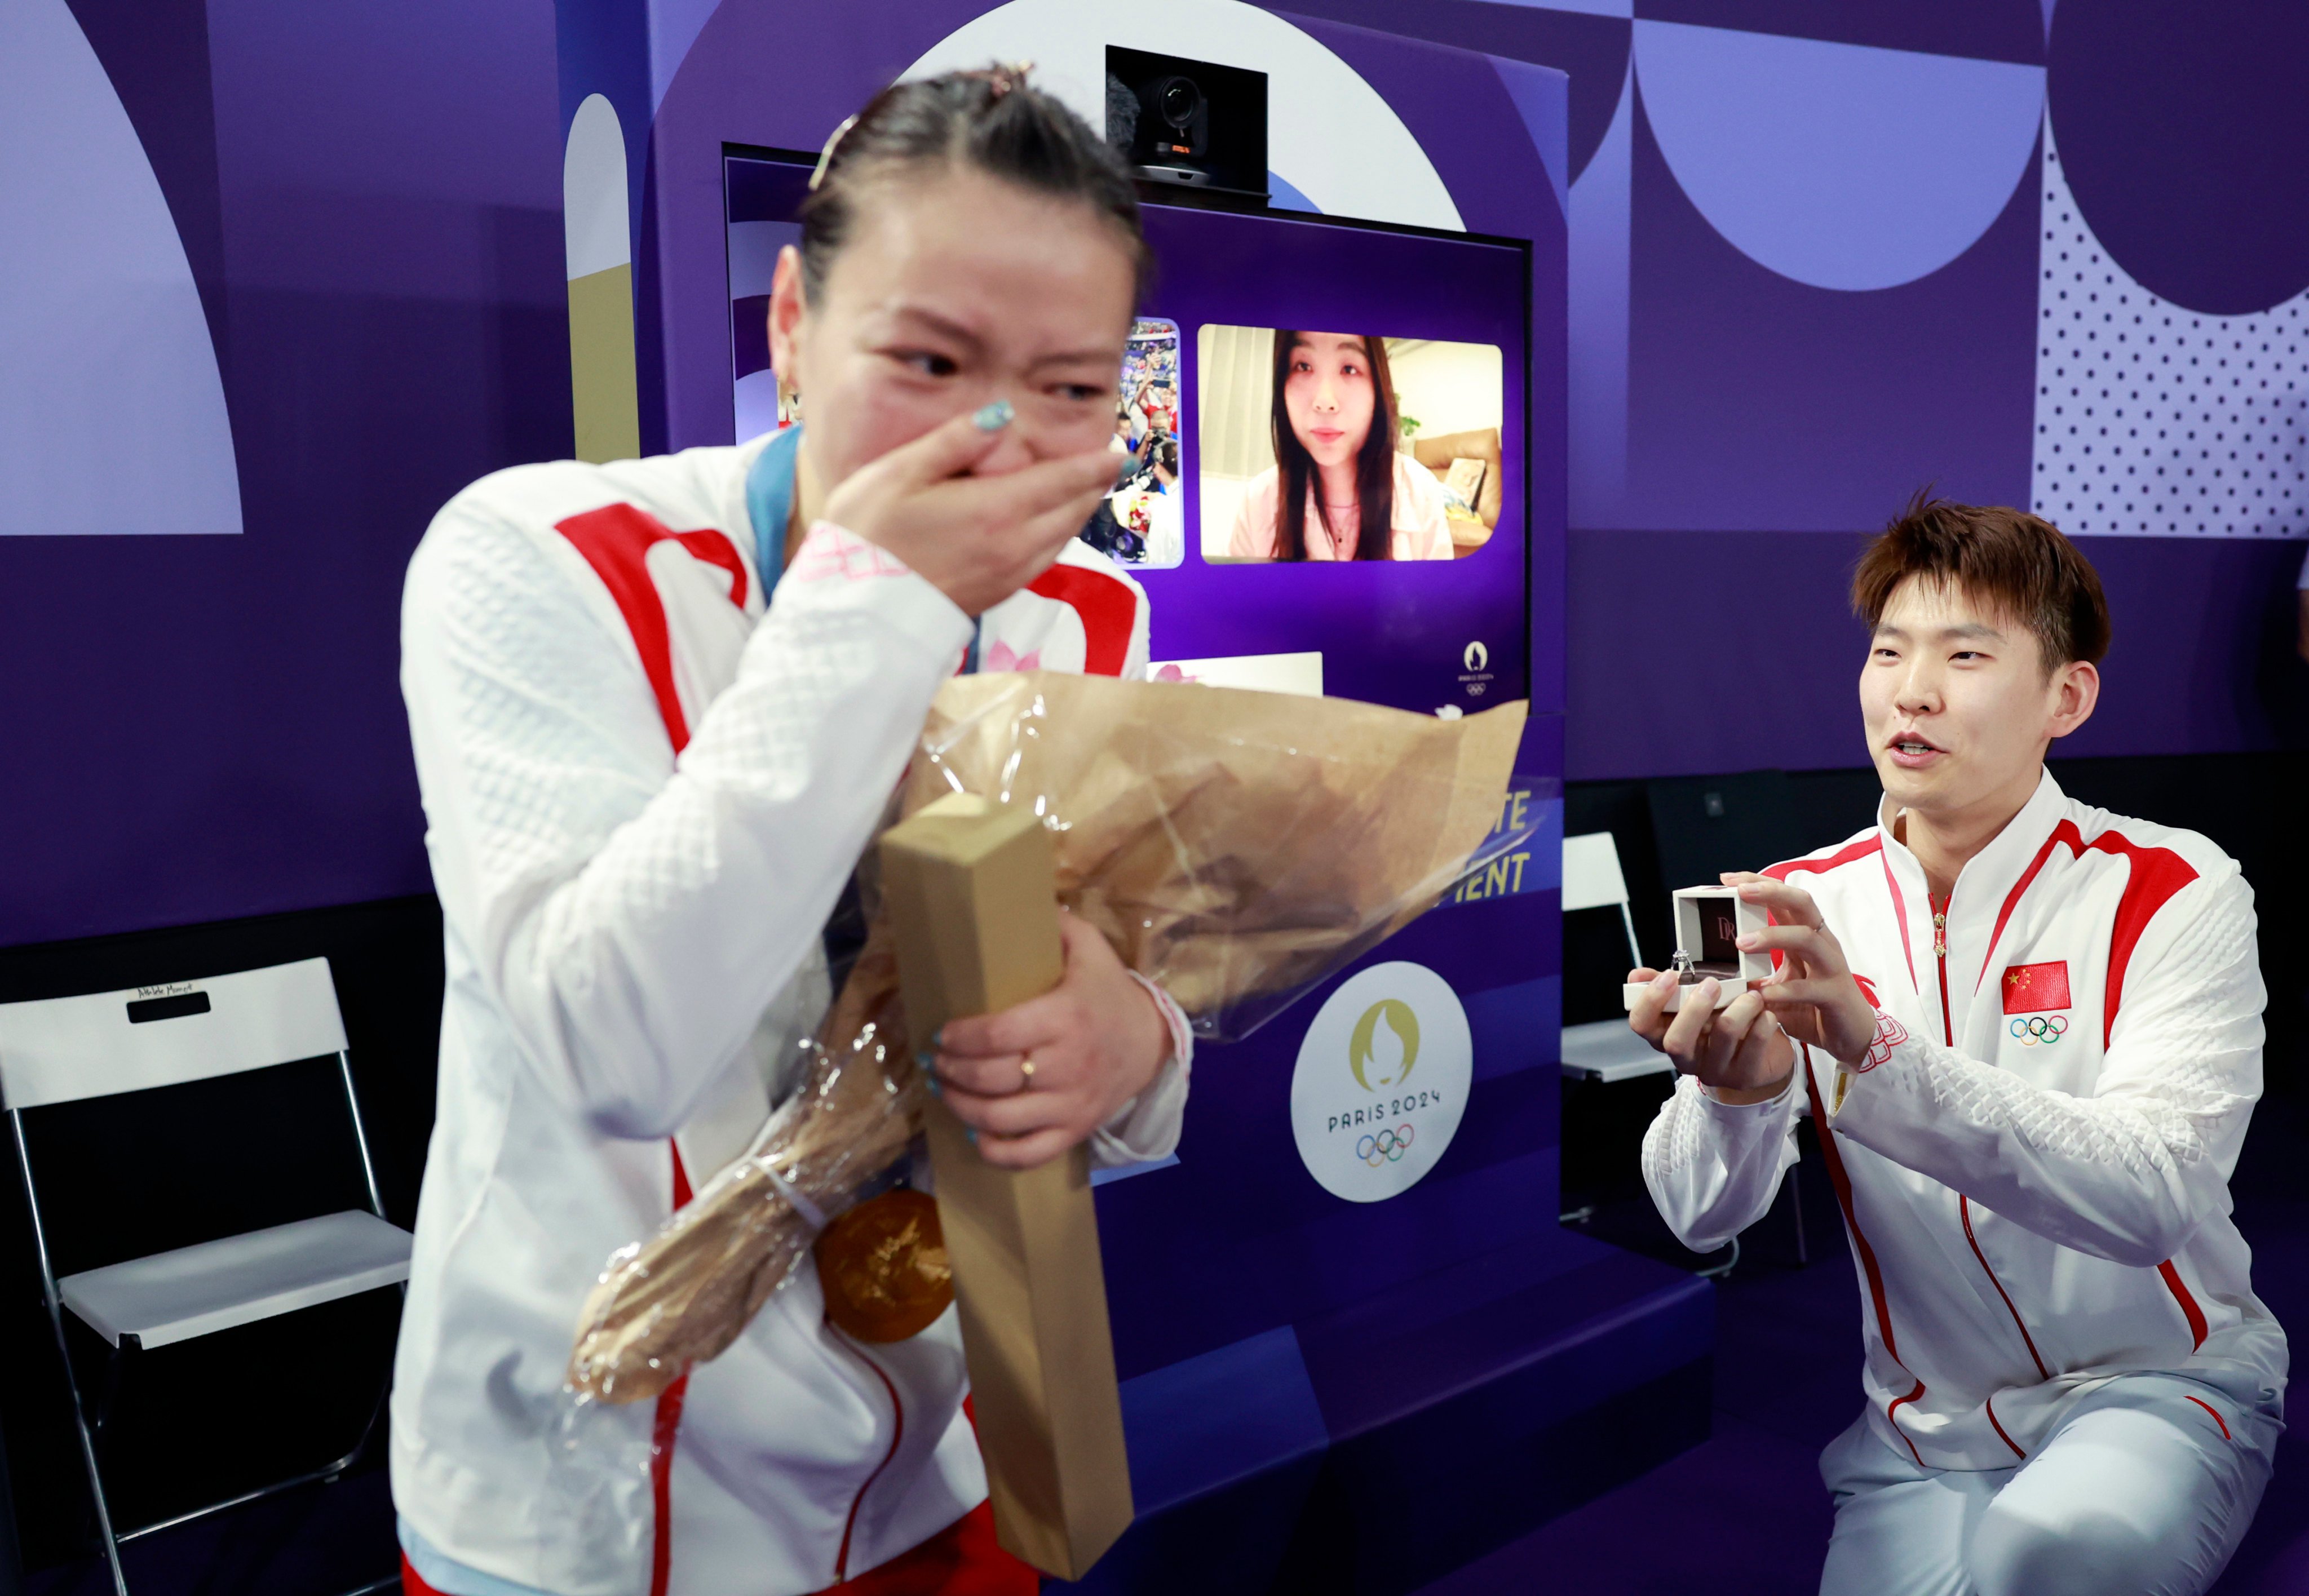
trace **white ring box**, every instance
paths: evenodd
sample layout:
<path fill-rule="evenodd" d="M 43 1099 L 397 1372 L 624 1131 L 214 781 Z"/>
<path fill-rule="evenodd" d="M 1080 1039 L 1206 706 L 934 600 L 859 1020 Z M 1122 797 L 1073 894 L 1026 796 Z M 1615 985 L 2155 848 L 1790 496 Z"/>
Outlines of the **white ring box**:
<path fill-rule="evenodd" d="M 1715 1006 L 1721 1009 L 1753 985 L 1759 985 L 1772 973 L 1769 952 L 1743 953 L 1736 946 L 1736 937 L 1762 930 L 1769 923 L 1765 910 L 1741 900 L 1734 888 L 1720 885 L 1683 888 L 1671 894 L 1678 949 L 1691 953 L 1695 971 L 1702 979 L 1712 978 L 1720 982 Z M 1625 1008 L 1631 1014 L 1648 986 L 1630 983 L 1624 987 Z M 1680 987 L 1670 992 L 1665 1012 L 1676 1013 L 1686 988 Z"/>

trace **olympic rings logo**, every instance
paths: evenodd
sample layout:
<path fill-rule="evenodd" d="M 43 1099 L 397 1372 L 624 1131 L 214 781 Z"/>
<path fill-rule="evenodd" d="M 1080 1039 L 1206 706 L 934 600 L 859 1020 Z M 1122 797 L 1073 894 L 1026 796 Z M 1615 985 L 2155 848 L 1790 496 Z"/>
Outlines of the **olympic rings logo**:
<path fill-rule="evenodd" d="M 1356 1144 L 1356 1155 L 1371 1167 L 1378 1168 L 1386 1163 L 1398 1161 L 1412 1145 L 1414 1135 L 1413 1126 L 1407 1123 L 1397 1127 L 1362 1137 Z"/>
<path fill-rule="evenodd" d="M 2069 1028 L 2069 1021 L 2065 1015 L 2055 1014 L 2047 1016 L 2016 1017 L 2010 1022 L 2010 1033 L 2026 1047 L 2050 1046 L 2057 1043 Z"/>

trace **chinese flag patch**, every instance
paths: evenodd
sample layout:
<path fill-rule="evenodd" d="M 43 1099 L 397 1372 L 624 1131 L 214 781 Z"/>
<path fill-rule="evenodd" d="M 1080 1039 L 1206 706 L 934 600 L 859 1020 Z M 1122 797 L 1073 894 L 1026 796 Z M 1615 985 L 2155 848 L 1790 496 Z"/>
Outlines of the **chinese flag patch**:
<path fill-rule="evenodd" d="M 2063 1009 L 2071 1006 L 2070 983 L 2065 960 L 2009 967 L 2002 977 L 2002 1012 L 2008 1015 Z"/>

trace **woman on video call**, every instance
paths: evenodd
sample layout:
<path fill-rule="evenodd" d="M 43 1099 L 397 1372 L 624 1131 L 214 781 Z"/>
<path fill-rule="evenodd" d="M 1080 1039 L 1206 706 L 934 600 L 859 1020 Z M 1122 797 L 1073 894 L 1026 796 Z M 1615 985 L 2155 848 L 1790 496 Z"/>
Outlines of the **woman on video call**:
<path fill-rule="evenodd" d="M 1361 335 L 1279 330 L 1275 334 L 1271 432 L 1277 464 L 1251 479 L 1245 491 L 1230 540 L 1230 556 L 1247 560 L 1449 559 L 1453 553 L 1442 489 L 1433 475 L 1396 447 L 1397 411 L 1383 339 Z"/>

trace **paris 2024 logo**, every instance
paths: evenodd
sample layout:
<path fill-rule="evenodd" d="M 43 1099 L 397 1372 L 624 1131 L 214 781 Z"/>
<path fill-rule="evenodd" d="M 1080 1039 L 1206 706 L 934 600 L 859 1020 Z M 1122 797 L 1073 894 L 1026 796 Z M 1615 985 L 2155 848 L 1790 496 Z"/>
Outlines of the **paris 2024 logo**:
<path fill-rule="evenodd" d="M 1464 1111 L 1472 1075 L 1472 1041 L 1466 1014 L 1455 992 L 1436 971 L 1417 963 L 1396 961 L 1362 971 L 1342 985 L 1321 1007 L 1302 1040 L 1293 1082 L 1292 1111 L 1296 1144 L 1309 1173 L 1329 1192 L 1350 1202 L 1379 1202 L 1407 1190 L 1431 1169 L 1449 1144 Z"/>

